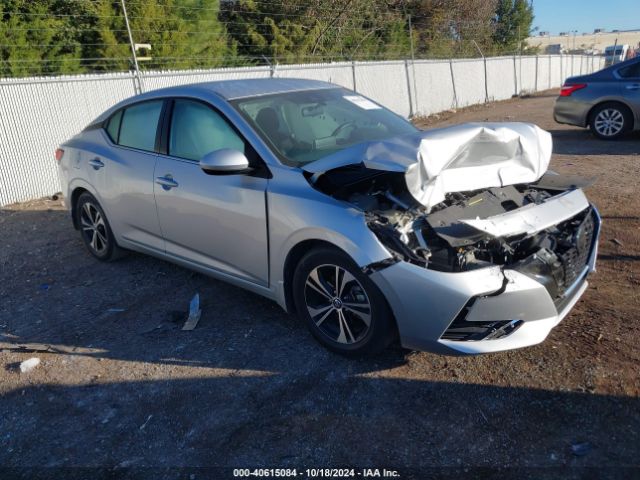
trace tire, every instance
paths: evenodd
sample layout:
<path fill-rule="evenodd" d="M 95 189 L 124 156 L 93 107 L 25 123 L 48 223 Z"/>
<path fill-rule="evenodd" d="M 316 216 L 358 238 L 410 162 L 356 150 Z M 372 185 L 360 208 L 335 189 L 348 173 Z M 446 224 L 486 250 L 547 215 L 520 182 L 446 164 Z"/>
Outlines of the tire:
<path fill-rule="evenodd" d="M 292 293 L 298 317 L 303 320 L 316 340 L 330 350 L 345 356 L 356 357 L 377 354 L 386 348 L 396 337 L 395 323 L 390 309 L 382 293 L 377 287 L 346 254 L 336 249 L 320 248 L 311 251 L 302 258 L 297 266 L 293 276 Z M 338 277 L 338 284 L 336 289 L 336 273 Z"/>
<path fill-rule="evenodd" d="M 632 127 L 633 123 L 633 117 L 627 107 L 617 102 L 606 102 L 595 107 L 590 115 L 589 125 L 592 132 L 596 137 L 605 140 L 614 140 L 619 138 L 626 134 Z"/>
<path fill-rule="evenodd" d="M 77 201 L 75 211 L 77 225 L 86 248 L 93 256 L 102 261 L 113 261 L 119 258 L 123 255 L 123 251 L 117 244 L 106 216 L 98 201 L 90 193 L 86 192 L 80 195 Z"/>

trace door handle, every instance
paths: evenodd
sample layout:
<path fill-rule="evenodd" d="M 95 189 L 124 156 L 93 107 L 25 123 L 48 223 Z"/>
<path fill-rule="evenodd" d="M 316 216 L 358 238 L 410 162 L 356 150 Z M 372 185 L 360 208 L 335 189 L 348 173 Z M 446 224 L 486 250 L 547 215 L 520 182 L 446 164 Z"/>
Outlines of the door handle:
<path fill-rule="evenodd" d="M 625 88 L 628 90 L 640 90 L 640 84 L 630 84 L 632 85 L 627 85 Z"/>
<path fill-rule="evenodd" d="M 96 170 L 100 170 L 99 169 L 104 167 L 105 165 L 97 156 L 96 158 L 89 160 L 88 163 L 91 166 Z"/>
<path fill-rule="evenodd" d="M 163 189 L 168 191 L 172 188 L 178 187 L 180 185 L 170 176 L 172 175 L 166 175 L 162 177 L 156 177 L 156 183 L 162 186 Z"/>

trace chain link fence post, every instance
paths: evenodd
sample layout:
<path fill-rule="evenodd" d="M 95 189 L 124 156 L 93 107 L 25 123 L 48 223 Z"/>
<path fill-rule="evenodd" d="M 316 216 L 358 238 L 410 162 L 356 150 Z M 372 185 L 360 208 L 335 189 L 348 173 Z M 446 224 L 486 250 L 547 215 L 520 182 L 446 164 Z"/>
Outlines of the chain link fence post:
<path fill-rule="evenodd" d="M 405 65 L 405 70 L 407 85 L 408 92 L 409 110 L 409 118 L 411 118 L 415 115 L 412 96 L 411 77 L 409 70 L 409 60 L 405 59 L 404 63 Z"/>
<path fill-rule="evenodd" d="M 413 81 L 413 99 L 415 103 L 414 114 L 418 109 L 418 95 L 416 75 L 415 64 L 415 54 L 413 36 L 412 19 L 411 15 L 408 15 L 409 29 L 409 33 L 410 47 L 412 67 Z M 410 84 L 409 85 L 409 89 L 411 89 Z"/>
<path fill-rule="evenodd" d="M 513 67 L 514 81 L 515 89 L 514 96 L 518 96 L 519 94 L 518 82 L 517 65 L 517 55 L 514 54 L 513 59 Z"/>
<path fill-rule="evenodd" d="M 458 101 L 456 88 L 454 72 L 453 67 L 453 60 L 450 58 L 449 62 L 451 79 L 452 83 L 453 95 L 454 99 L 454 103 L 456 110 L 458 107 Z"/>
<path fill-rule="evenodd" d="M 483 52 L 476 41 L 472 40 L 473 43 L 480 54 L 483 60 L 484 74 L 484 81 L 485 99 L 485 103 L 489 103 L 488 86 L 487 61 L 485 56 Z"/>
<path fill-rule="evenodd" d="M 352 73 L 353 91 L 356 92 L 357 92 L 356 76 L 356 64 L 355 60 L 353 60 L 351 61 Z"/>

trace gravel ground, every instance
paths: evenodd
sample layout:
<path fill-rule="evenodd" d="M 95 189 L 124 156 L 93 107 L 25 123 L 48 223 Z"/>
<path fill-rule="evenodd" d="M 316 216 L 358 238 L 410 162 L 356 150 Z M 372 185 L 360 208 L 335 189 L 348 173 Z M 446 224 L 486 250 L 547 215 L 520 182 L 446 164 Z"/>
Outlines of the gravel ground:
<path fill-rule="evenodd" d="M 156 478 L 219 478 L 232 475 L 230 470 L 198 470 L 191 467 L 357 467 L 398 469 L 403 478 L 431 478 L 497 474 L 521 478 L 630 478 L 640 476 L 639 327 L 640 235 L 640 134 L 618 142 L 600 142 L 584 130 L 556 125 L 551 116 L 553 100 L 551 94 L 497 103 L 419 120 L 428 127 L 478 120 L 529 120 L 554 133 L 553 170 L 598 177 L 588 193 L 604 217 L 598 268 L 583 299 L 541 346 L 480 357 L 449 357 L 392 349 L 377 358 L 353 361 L 331 354 L 316 344 L 301 324 L 261 297 L 150 257 L 134 254 L 112 264 L 99 263 L 87 254 L 59 201 L 41 200 L 0 209 L 0 370 L 0 477 L 46 475 L 67 479 L 74 473 L 97 479 L 105 470 L 71 470 L 60 477 L 61 467 L 99 467 L 126 474 Z M 195 331 L 180 331 L 188 302 L 199 291 L 204 313 Z M 18 363 L 35 356 L 42 361 L 33 371 L 21 374 Z M 145 467 L 187 467 L 183 470 L 153 470 Z"/>

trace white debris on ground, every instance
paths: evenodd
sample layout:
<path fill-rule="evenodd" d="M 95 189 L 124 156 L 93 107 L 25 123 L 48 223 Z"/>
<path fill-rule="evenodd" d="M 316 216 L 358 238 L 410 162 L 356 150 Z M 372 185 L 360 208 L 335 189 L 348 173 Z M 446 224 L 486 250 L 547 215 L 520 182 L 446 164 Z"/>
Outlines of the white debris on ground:
<path fill-rule="evenodd" d="M 20 373 L 27 373 L 31 371 L 37 367 L 41 362 L 39 358 L 37 357 L 33 357 L 20 363 L 19 369 L 20 368 Z"/>
<path fill-rule="evenodd" d="M 197 292 L 192 299 L 190 303 L 189 312 L 188 318 L 183 326 L 182 330 L 193 330 L 196 326 L 199 320 L 201 315 L 200 302 L 199 294 Z"/>

